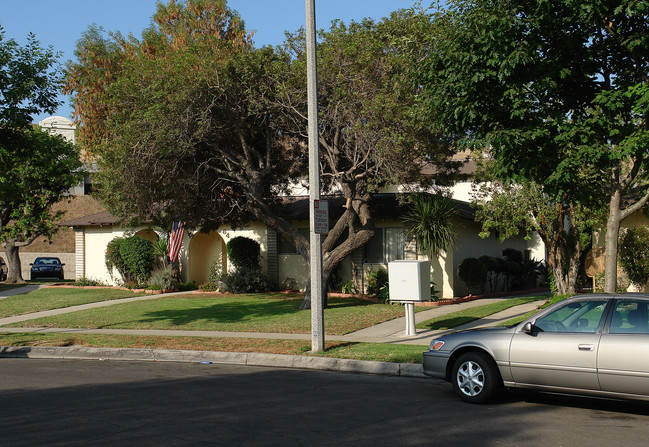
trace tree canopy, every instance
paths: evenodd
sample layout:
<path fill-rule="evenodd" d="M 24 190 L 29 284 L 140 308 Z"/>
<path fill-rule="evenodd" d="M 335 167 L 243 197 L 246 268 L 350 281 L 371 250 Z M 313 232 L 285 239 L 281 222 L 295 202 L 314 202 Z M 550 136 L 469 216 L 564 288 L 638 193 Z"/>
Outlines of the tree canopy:
<path fill-rule="evenodd" d="M 8 283 L 22 282 L 19 247 L 31 243 L 38 235 L 51 238 L 58 229 L 56 223 L 61 214 L 52 214 L 50 207 L 64 197 L 69 189 L 81 181 L 79 154 L 75 147 L 58 136 L 52 136 L 30 125 L 31 115 L 46 112 L 53 113 L 59 103 L 57 97 L 62 79 L 62 74 L 55 54 L 51 48 L 46 50 L 41 47 L 34 35 L 30 34 L 26 46 L 20 46 L 12 39 L 6 40 L 0 27 L 0 238 L 8 259 Z"/>
<path fill-rule="evenodd" d="M 433 50 L 421 65 L 422 108 L 437 129 L 453 137 L 460 147 L 473 146 L 494 156 L 497 178 L 519 181 L 523 179 L 537 183 L 550 198 L 560 204 L 578 203 L 596 208 L 608 202 L 606 289 L 615 290 L 617 242 L 620 219 L 642 207 L 648 198 L 646 184 L 647 146 L 649 131 L 647 125 L 649 46 L 647 14 L 649 6 L 643 2 L 598 0 L 553 2 L 542 0 L 470 0 L 452 2 L 447 10 L 435 17 L 436 38 Z M 625 204 L 621 198 L 638 189 L 640 194 Z"/>
<path fill-rule="evenodd" d="M 31 115 L 44 112 L 53 113 L 60 103 L 57 97 L 62 79 L 62 70 L 57 59 L 58 55 L 51 47 L 43 49 L 34 34 L 29 33 L 26 46 L 20 46 L 15 40 L 6 38 L 4 29 L 0 25 L 0 127 L 27 128 L 32 121 Z"/>
<path fill-rule="evenodd" d="M 159 5 L 152 25 L 139 39 L 105 34 L 91 27 L 77 44 L 77 61 L 68 66 L 67 90 L 75 92 L 75 114 L 85 128 L 79 139 L 100 159 L 100 194 L 110 211 L 127 220 L 178 218 L 195 228 L 210 229 L 222 223 L 234 224 L 257 219 L 294 244 L 303 257 L 309 260 L 309 243 L 282 215 L 279 205 L 293 185 L 304 180 L 308 161 L 306 77 L 303 33 L 290 36 L 283 48 L 253 48 L 240 17 L 220 0 L 191 0 Z M 371 238 L 375 229 L 369 205 L 373 191 L 398 178 L 416 181 L 419 177 L 419 161 L 432 163 L 444 159 L 448 152 L 434 147 L 432 137 L 413 110 L 417 88 L 405 71 L 421 56 L 417 40 L 425 40 L 430 24 L 429 18 L 402 11 L 379 23 L 368 20 L 347 26 L 339 23 L 320 35 L 319 58 L 321 165 L 324 191 L 347 198 L 344 215 L 337 221 L 323 245 L 325 280 L 342 259 Z"/>

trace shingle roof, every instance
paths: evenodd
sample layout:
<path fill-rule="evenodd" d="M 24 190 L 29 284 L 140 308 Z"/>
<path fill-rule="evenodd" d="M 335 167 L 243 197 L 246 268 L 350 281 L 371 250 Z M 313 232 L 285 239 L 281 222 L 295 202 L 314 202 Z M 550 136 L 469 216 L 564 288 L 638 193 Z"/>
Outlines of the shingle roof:
<path fill-rule="evenodd" d="M 58 223 L 62 226 L 74 227 L 97 226 L 114 225 L 119 222 L 118 218 L 114 216 L 108 211 L 102 211 L 94 214 Z"/>
<path fill-rule="evenodd" d="M 408 206 L 400 201 L 398 195 L 393 193 L 384 193 L 382 194 L 373 194 L 370 204 L 374 219 L 393 219 L 403 217 L 408 211 Z M 287 197 L 282 204 L 281 216 L 288 220 L 309 220 L 309 197 Z M 72 227 L 105 226 L 119 224 L 119 219 L 107 211 L 98 213 L 62 222 L 58 225 Z M 329 218 L 335 220 L 341 217 L 345 209 L 346 198 L 339 196 L 331 196 L 321 198 L 329 202 Z M 456 214 L 458 218 L 473 220 L 476 212 L 469 203 L 451 199 L 456 207 Z"/>
<path fill-rule="evenodd" d="M 385 193 L 381 194 L 373 194 L 370 205 L 374 219 L 391 219 L 402 217 L 408 212 L 408 208 L 407 204 L 400 201 L 398 195 L 393 193 Z M 285 199 L 283 206 L 284 211 L 281 216 L 288 220 L 309 220 L 309 199 L 304 197 L 294 197 Z M 322 200 L 326 200 L 330 203 L 328 209 L 330 219 L 338 219 L 343 213 L 345 209 L 346 198 L 338 196 L 332 197 L 323 197 Z M 460 218 L 473 220 L 475 215 L 475 211 L 469 203 L 451 199 L 456 208 L 456 215 Z"/>

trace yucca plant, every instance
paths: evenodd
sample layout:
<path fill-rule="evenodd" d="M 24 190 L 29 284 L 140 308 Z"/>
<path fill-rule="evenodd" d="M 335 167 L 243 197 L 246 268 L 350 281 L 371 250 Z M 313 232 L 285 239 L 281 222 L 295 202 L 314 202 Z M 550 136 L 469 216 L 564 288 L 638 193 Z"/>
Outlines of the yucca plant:
<path fill-rule="evenodd" d="M 158 264 L 158 268 L 163 268 L 167 267 L 168 263 L 168 237 L 161 238 L 158 235 L 153 243 L 153 252 Z"/>
<path fill-rule="evenodd" d="M 458 227 L 454 218 L 455 206 L 449 198 L 444 196 L 423 193 L 412 195 L 409 211 L 403 219 L 406 226 L 406 237 L 416 242 L 419 251 L 431 259 L 437 256 L 443 251 L 448 252 L 454 245 L 458 236 Z"/>

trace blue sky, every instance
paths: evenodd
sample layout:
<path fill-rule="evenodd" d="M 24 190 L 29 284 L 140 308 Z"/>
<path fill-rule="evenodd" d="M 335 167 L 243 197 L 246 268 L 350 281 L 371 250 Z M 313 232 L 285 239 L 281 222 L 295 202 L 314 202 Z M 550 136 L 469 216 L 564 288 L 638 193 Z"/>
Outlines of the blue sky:
<path fill-rule="evenodd" d="M 13 38 L 23 44 L 29 32 L 33 32 L 44 47 L 50 46 L 63 53 L 62 61 L 73 59 L 75 44 L 81 33 L 94 23 L 109 31 L 118 31 L 139 37 L 143 29 L 149 25 L 155 9 L 156 0 L 16 0 L 0 0 L 0 25 L 5 29 L 5 38 Z M 247 29 L 255 31 L 254 39 L 256 46 L 277 45 L 283 42 L 285 30 L 294 31 L 305 24 L 305 0 L 229 0 L 228 5 L 240 13 L 246 24 Z M 332 20 L 337 18 L 347 22 L 369 17 L 379 20 L 397 9 L 413 7 L 413 0 L 315 0 L 317 28 L 328 28 Z M 66 98 L 65 103 L 55 114 L 69 118 L 71 109 Z M 48 115 L 34 116 L 35 123 Z"/>

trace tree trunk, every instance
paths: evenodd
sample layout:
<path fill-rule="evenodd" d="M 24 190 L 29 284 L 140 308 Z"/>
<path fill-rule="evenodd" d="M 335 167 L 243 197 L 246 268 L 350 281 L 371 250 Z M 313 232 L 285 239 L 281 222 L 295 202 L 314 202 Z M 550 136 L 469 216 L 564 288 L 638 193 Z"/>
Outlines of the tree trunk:
<path fill-rule="evenodd" d="M 605 278 L 604 293 L 615 293 L 617 289 L 617 263 L 618 241 L 621 216 L 620 206 L 621 200 L 621 195 L 619 189 L 611 197 L 609 204 L 609 213 L 606 230 L 605 241 Z"/>
<path fill-rule="evenodd" d="M 330 276 L 330 272 L 323 271 L 322 278 L 322 285 L 323 289 L 322 293 L 323 303 L 323 309 L 326 309 L 328 304 L 328 292 L 329 288 L 328 285 L 328 281 Z M 303 310 L 306 309 L 311 309 L 311 279 L 309 275 L 308 279 L 303 300 L 300 305 L 299 309 Z"/>
<path fill-rule="evenodd" d="M 372 197 L 368 194 L 362 197 L 348 198 L 347 209 L 339 219 L 329 233 L 322 246 L 323 266 L 323 289 L 324 303 L 326 308 L 326 292 L 328 288 L 328 280 L 331 274 L 342 261 L 353 252 L 367 243 L 375 233 L 374 222 L 369 209 L 369 202 Z M 311 309 L 310 279 L 300 309 Z M 345 230 L 347 230 L 346 238 L 338 244 L 337 243 L 345 234 Z M 305 258 L 308 264 L 310 259 Z"/>
<path fill-rule="evenodd" d="M 21 263 L 19 255 L 19 248 L 14 241 L 8 241 L 4 243 L 5 253 L 7 257 L 7 261 L 8 271 L 7 276 L 6 283 L 11 284 L 21 284 L 26 282 L 22 277 L 21 268 Z"/>
<path fill-rule="evenodd" d="M 574 294 L 576 284 L 581 253 L 581 245 L 579 241 L 579 233 L 574 223 L 574 209 L 572 204 L 565 210 L 568 214 L 569 224 L 569 230 L 572 234 L 572 238 L 574 241 L 574 247 L 570 247 L 564 224 L 564 219 L 565 215 L 563 211 L 559 213 L 553 234 L 549 234 L 541 231 L 539 235 L 545 244 L 548 252 L 548 265 L 553 275 L 556 291 L 559 295 L 570 294 Z"/>

